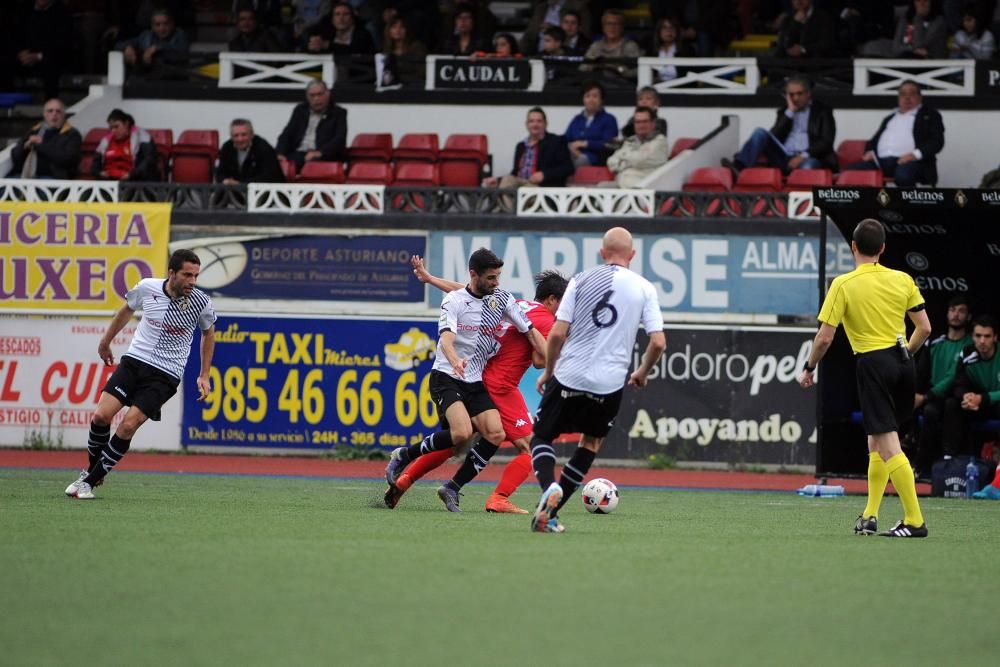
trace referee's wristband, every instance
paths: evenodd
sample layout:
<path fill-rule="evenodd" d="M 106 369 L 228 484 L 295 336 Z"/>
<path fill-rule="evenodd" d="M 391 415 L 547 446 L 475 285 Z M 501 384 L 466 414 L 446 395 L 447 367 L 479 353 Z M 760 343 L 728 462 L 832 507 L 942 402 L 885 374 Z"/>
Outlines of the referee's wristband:
<path fill-rule="evenodd" d="M 809 367 L 808 362 L 808 361 L 804 363 L 803 370 L 810 373 L 814 372 L 816 368 L 816 366 Z"/>

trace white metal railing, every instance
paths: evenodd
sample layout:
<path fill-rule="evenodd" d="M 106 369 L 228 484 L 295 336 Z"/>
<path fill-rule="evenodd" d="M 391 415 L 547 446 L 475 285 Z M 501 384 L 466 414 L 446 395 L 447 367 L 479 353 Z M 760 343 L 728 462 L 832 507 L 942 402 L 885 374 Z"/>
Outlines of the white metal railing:
<path fill-rule="evenodd" d="M 821 213 L 814 203 L 812 192 L 806 191 L 793 191 L 788 193 L 787 214 L 789 219 L 804 220 L 818 219 Z"/>
<path fill-rule="evenodd" d="M 53 202 L 117 203 L 119 199 L 119 183 L 115 181 L 83 181 L 44 179 L 0 179 L 0 201 Z"/>
<path fill-rule="evenodd" d="M 761 78 L 755 58 L 650 58 L 643 57 L 638 59 L 638 87 L 652 85 L 660 92 L 695 94 L 718 94 L 751 95 L 756 93 Z M 665 66 L 673 66 L 682 70 L 677 78 L 654 83 L 654 71 Z"/>
<path fill-rule="evenodd" d="M 219 88 L 271 89 L 300 89 L 316 78 L 315 73 L 317 69 L 321 71 L 320 79 L 332 87 L 335 81 L 335 70 L 333 56 L 329 54 L 318 55 L 291 53 L 254 53 L 224 52 L 219 54 Z M 239 73 L 238 69 L 250 71 Z"/>
<path fill-rule="evenodd" d="M 854 71 L 854 83 L 853 94 L 858 95 L 880 95 L 893 94 L 905 80 L 913 80 L 921 86 L 923 95 L 936 96 L 973 96 L 975 92 L 975 60 L 970 59 L 954 60 L 905 60 L 855 59 L 853 63 Z"/>
<path fill-rule="evenodd" d="M 623 217 L 652 217 L 655 212 L 655 194 L 653 190 L 598 188 L 540 188 L 522 187 L 517 190 L 517 215 L 529 217 L 584 216 Z"/>
<path fill-rule="evenodd" d="M 251 183 L 248 187 L 248 212 L 325 213 L 350 214 L 381 214 L 385 212 L 385 185 L 346 185 Z"/>

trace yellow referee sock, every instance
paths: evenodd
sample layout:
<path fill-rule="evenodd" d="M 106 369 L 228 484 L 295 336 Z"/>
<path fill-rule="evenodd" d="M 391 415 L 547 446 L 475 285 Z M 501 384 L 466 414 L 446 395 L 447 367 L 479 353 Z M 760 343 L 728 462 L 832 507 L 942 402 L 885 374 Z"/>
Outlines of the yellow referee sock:
<path fill-rule="evenodd" d="M 883 462 L 878 452 L 869 452 L 868 480 L 868 499 L 867 504 L 862 514 L 863 517 L 878 517 L 879 510 L 883 497 L 885 489 L 889 479 L 889 474 L 885 462 Z"/>
<path fill-rule="evenodd" d="M 920 509 L 916 492 L 914 476 L 909 462 L 905 454 L 901 453 L 889 459 L 885 464 L 889 476 L 904 508 L 904 523 L 910 526 L 919 527 L 925 523 Z"/>

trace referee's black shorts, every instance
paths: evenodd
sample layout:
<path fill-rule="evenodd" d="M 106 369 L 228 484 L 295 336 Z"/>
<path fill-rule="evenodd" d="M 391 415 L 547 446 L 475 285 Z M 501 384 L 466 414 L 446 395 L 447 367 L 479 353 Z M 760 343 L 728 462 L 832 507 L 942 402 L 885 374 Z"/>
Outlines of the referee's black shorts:
<path fill-rule="evenodd" d="M 885 349 L 859 354 L 857 358 L 857 383 L 865 431 L 869 436 L 897 431 L 912 417 L 916 384 L 914 364 L 912 359 L 903 360 L 897 346 Z"/>

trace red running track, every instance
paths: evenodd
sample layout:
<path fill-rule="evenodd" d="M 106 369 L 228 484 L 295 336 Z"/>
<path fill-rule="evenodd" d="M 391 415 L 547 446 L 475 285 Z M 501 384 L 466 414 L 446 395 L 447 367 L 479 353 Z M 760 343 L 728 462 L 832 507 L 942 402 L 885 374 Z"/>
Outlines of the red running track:
<path fill-rule="evenodd" d="M 158 454 L 131 452 L 120 463 L 117 470 L 139 472 L 252 475 L 383 480 L 385 461 L 347 461 L 310 457 L 256 456 L 195 454 Z M 672 470 L 655 470 L 636 468 L 613 468 L 593 467 L 588 477 L 607 477 L 622 486 L 783 491 L 791 491 L 817 481 L 812 475 L 718 471 Z M 71 475 L 86 463 L 86 451 L 44 451 L 13 449 L 0 449 L 0 468 L 62 469 Z M 848 494 L 865 494 L 866 480 L 831 480 L 827 483 L 844 485 Z M 489 466 L 479 477 L 479 481 L 494 482 L 498 480 L 503 468 L 502 464 Z M 449 479 L 457 466 L 450 462 L 430 474 L 427 479 Z M 929 485 L 918 483 L 918 492 L 922 495 L 929 493 Z"/>

